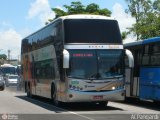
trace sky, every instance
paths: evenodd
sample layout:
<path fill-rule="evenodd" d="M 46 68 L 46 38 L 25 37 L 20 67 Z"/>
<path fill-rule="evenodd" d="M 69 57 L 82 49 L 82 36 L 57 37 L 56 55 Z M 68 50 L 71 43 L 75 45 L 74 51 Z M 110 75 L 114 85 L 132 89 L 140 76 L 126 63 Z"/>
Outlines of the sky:
<path fill-rule="evenodd" d="M 20 56 L 21 42 L 22 39 L 32 33 L 45 26 L 45 22 L 49 19 L 55 17 L 55 13 L 50 9 L 53 8 L 59 8 L 64 9 L 62 5 L 69 5 L 73 1 L 78 1 L 76 0 L 0 0 L 0 54 L 6 54 L 7 56 L 7 51 L 10 50 L 11 52 L 11 57 L 12 59 L 16 59 Z M 131 27 L 134 22 L 135 24 L 135 19 L 133 18 L 129 15 L 124 12 L 127 7 L 127 3 L 123 0 L 78 0 L 82 2 L 82 4 L 87 5 L 91 3 L 95 3 L 99 5 L 101 9 L 102 8 L 106 8 L 109 9 L 112 13 L 111 17 L 113 17 L 118 20 L 121 32 L 126 30 L 127 27 Z M 130 42 L 135 40 L 135 38 L 131 36 L 130 36 L 124 41 L 126 42 Z"/>

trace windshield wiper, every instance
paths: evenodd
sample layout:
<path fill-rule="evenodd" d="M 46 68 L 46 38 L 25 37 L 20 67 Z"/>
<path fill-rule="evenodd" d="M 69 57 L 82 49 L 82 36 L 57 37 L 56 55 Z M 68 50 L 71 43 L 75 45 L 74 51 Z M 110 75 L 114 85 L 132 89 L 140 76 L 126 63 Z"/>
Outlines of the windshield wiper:
<path fill-rule="evenodd" d="M 82 77 L 72 76 L 68 76 L 68 78 L 72 78 L 79 79 L 85 79 Z"/>
<path fill-rule="evenodd" d="M 104 79 L 108 79 L 115 78 L 120 78 L 124 76 L 122 75 L 118 75 L 116 76 L 112 76 L 104 77 Z"/>
<path fill-rule="evenodd" d="M 90 80 L 93 80 L 101 78 L 101 77 L 100 73 L 95 73 L 91 75 L 87 78 Z"/>

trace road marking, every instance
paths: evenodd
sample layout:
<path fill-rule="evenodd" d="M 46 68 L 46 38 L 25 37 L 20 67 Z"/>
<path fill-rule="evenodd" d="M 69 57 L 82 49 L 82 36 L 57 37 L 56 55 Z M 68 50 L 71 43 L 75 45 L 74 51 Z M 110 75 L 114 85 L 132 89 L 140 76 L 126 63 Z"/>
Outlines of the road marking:
<path fill-rule="evenodd" d="M 89 120 L 96 120 L 83 115 L 81 115 L 75 112 L 69 111 L 66 109 L 61 108 L 47 103 L 39 101 L 40 100 L 31 99 L 33 98 L 26 97 L 26 98 L 34 101 L 37 102 L 48 105 L 48 106 L 52 106 L 63 111 L 67 111 L 68 113 L 76 115 L 80 117 L 82 117 Z"/>
<path fill-rule="evenodd" d="M 89 120 L 96 120 L 91 118 L 90 118 L 86 116 L 81 115 L 75 112 L 69 111 L 68 112 L 70 113 L 81 117 L 85 118 Z"/>

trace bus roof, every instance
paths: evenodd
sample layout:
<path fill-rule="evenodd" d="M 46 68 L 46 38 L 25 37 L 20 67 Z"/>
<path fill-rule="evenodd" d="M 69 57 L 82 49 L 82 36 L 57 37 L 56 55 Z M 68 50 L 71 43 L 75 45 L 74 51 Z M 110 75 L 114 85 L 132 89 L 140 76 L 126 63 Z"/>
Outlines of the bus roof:
<path fill-rule="evenodd" d="M 137 42 L 133 42 L 124 44 L 124 47 L 136 46 L 142 44 L 143 41 L 135 41 Z"/>
<path fill-rule="evenodd" d="M 30 36 L 33 35 L 38 32 L 50 25 L 59 20 L 72 19 L 100 19 L 105 20 L 103 19 L 108 20 L 115 20 L 115 19 L 111 17 L 107 17 L 102 15 L 97 15 L 83 14 L 78 14 L 74 15 L 69 15 L 60 17 L 52 21 L 52 22 L 38 30 L 29 35 L 22 39 L 25 39 Z"/>
<path fill-rule="evenodd" d="M 143 42 L 143 44 L 151 43 L 160 41 L 160 37 L 155 37 L 153 38 L 145 39 Z"/>
<path fill-rule="evenodd" d="M 115 19 L 111 17 L 107 17 L 102 15 L 97 15 L 83 14 L 75 14 L 77 15 L 73 15 L 63 16 L 58 19 L 64 19 L 62 20 L 67 19 L 104 19 L 111 20 L 115 20 Z"/>
<path fill-rule="evenodd" d="M 0 66 L 3 67 L 16 67 L 10 64 L 4 64 Z"/>
<path fill-rule="evenodd" d="M 139 45 L 143 44 L 142 45 L 150 43 L 159 42 L 160 42 L 160 37 L 154 37 L 152 38 L 144 39 L 143 41 L 141 40 L 142 41 L 133 42 L 125 44 L 124 43 L 124 47 L 129 47 Z"/>

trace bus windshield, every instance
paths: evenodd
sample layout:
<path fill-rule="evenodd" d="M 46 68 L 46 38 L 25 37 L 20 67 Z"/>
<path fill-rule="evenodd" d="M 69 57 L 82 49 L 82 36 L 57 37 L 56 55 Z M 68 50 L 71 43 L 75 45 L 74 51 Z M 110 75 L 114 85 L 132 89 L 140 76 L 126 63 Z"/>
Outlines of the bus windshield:
<path fill-rule="evenodd" d="M 16 74 L 16 68 L 14 67 L 1 67 L 1 70 L 4 75 L 9 74 Z"/>
<path fill-rule="evenodd" d="M 120 32 L 119 28 L 118 23 L 116 20 L 112 20 L 94 19 L 66 19 L 65 21 L 64 19 L 64 24 L 65 38 L 65 42 L 68 43 L 115 43 L 122 43 Z"/>
<path fill-rule="evenodd" d="M 118 77 L 123 76 L 124 73 L 123 68 L 123 54 L 122 50 L 69 50 L 70 56 L 70 67 L 67 72 L 68 76 L 69 77 L 73 78 L 86 79 L 96 79 L 96 80 L 100 79 L 104 79 Z"/>

